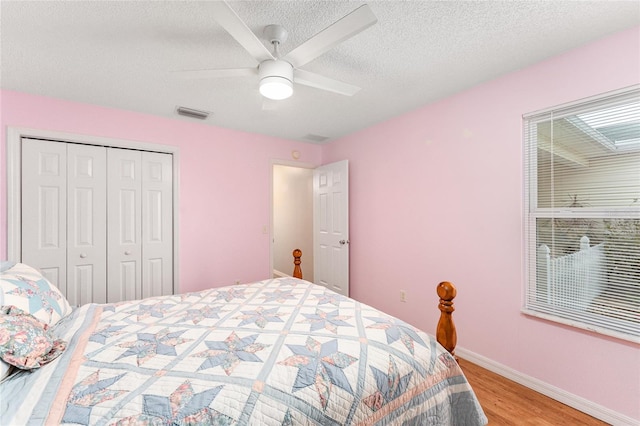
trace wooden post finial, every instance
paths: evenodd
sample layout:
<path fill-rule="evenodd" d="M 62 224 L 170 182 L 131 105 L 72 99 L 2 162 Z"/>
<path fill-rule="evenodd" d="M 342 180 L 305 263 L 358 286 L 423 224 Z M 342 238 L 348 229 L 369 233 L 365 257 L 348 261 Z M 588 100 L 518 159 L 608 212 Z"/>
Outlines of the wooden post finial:
<path fill-rule="evenodd" d="M 302 279 L 302 271 L 300 266 L 301 262 L 302 251 L 300 249 L 296 249 L 292 252 L 294 259 L 294 265 L 293 277 L 297 278 Z"/>
<path fill-rule="evenodd" d="M 440 283 L 437 287 L 437 293 L 440 298 L 446 301 L 451 301 L 455 298 L 457 294 L 457 290 L 453 284 L 449 282 L 445 281 Z"/>
<path fill-rule="evenodd" d="M 439 307 L 441 315 L 437 325 L 436 336 L 438 342 L 455 357 L 455 349 L 457 342 L 457 334 L 454 322 L 453 321 L 452 314 L 455 309 L 453 304 L 453 300 L 457 294 L 457 290 L 453 284 L 445 281 L 440 283 L 437 287 L 437 293 L 440 298 Z"/>

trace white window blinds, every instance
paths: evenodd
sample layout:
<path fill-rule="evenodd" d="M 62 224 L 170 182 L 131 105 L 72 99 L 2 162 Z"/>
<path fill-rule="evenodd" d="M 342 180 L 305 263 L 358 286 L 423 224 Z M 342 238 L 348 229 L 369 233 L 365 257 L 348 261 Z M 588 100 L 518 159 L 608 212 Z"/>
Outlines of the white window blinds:
<path fill-rule="evenodd" d="M 640 88 L 630 90 L 524 117 L 525 175 L 525 256 L 526 274 L 523 312 L 632 341 L 640 342 Z"/>

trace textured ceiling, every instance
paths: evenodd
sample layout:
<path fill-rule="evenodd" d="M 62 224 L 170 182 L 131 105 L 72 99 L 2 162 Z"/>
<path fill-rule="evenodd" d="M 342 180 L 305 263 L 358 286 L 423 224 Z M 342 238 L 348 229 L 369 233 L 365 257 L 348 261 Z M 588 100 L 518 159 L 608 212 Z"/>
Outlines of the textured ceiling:
<path fill-rule="evenodd" d="M 217 24 L 209 1 L 0 1 L 1 81 L 2 88 L 185 120 L 174 113 L 178 105 L 212 112 L 207 124 L 314 143 L 314 135 L 335 139 L 499 76 L 640 23 L 640 1 L 368 1 L 379 22 L 301 68 L 362 87 L 353 98 L 297 85 L 293 96 L 287 100 L 264 102 L 258 93 L 256 76 L 215 79 L 184 79 L 174 70 L 249 67 L 257 65 L 248 53 Z M 260 39 L 265 25 L 277 23 L 288 29 L 290 37 L 280 50 L 284 54 L 359 6 L 361 1 L 309 1 L 231 1 L 231 6 Z"/>

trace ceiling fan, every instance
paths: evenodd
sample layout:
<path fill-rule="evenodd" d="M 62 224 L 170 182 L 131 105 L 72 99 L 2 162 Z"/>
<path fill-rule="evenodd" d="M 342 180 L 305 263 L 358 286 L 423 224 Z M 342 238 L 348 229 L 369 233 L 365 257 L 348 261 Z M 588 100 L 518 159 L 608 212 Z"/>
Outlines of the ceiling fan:
<path fill-rule="evenodd" d="M 225 1 L 217 1 L 210 3 L 214 10 L 216 21 L 259 63 L 257 67 L 245 68 L 217 69 L 182 71 L 184 76 L 199 78 L 209 78 L 258 75 L 260 92 L 266 98 L 277 100 L 285 99 L 293 95 L 293 83 L 300 84 L 348 96 L 354 95 L 360 88 L 356 86 L 301 69 L 301 67 L 337 45 L 375 24 L 377 19 L 367 4 L 361 6 L 312 37 L 281 58 L 278 51 L 279 45 L 286 40 L 288 34 L 285 28 L 278 25 L 269 25 L 265 27 L 263 34 L 273 47 L 273 53 L 264 45 Z"/>

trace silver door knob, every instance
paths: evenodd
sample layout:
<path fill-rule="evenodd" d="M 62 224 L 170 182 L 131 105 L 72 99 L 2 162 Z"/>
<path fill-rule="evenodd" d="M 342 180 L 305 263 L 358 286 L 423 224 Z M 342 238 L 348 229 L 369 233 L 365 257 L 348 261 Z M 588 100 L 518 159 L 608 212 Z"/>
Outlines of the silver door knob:
<path fill-rule="evenodd" d="M 131 251 L 125 251 L 124 254 L 128 256 L 129 255 L 131 255 Z"/>
<path fill-rule="evenodd" d="M 341 240 L 340 239 L 339 244 L 344 245 L 349 243 L 349 241 L 347 240 Z"/>
<path fill-rule="evenodd" d="M 86 258 L 87 256 L 87 254 L 83 253 L 81 253 L 80 256 L 80 258 Z"/>

